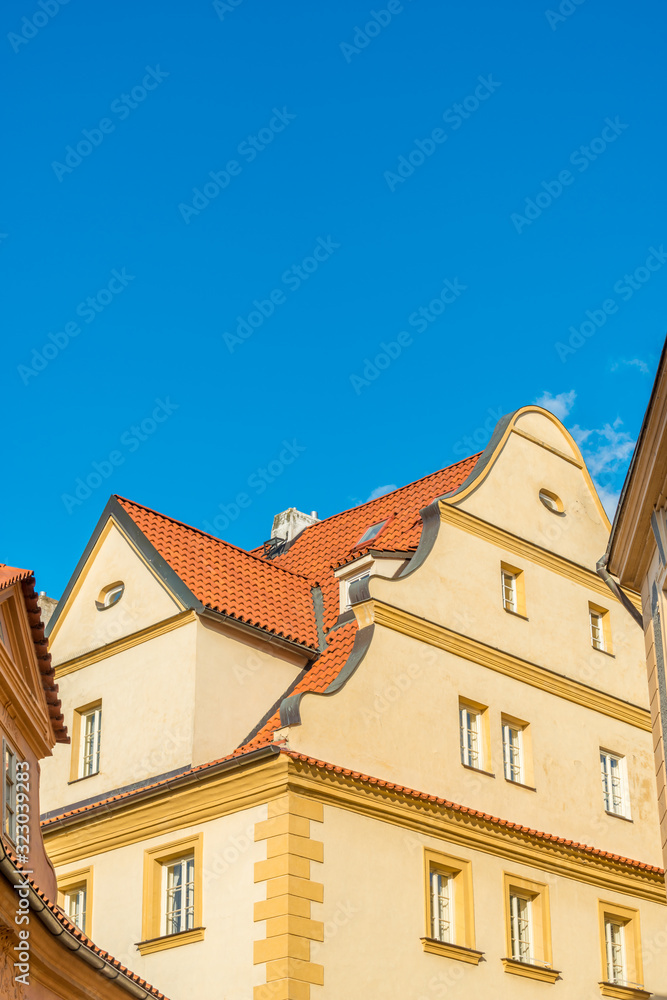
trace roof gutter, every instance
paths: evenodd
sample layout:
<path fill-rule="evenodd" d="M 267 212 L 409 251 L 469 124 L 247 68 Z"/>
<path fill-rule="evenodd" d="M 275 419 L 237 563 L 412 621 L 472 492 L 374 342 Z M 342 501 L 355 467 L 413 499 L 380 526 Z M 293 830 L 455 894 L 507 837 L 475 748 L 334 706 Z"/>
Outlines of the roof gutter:
<path fill-rule="evenodd" d="M 111 812 L 124 806 L 177 788 L 190 783 L 203 781 L 210 777 L 242 765 L 253 763 L 280 753 L 280 749 L 274 745 L 270 744 L 251 752 L 224 760 L 217 764 L 203 765 L 197 770 L 193 770 L 166 780 L 162 783 L 131 791 L 121 797 L 114 798 L 111 802 L 106 802 L 82 808 L 80 812 L 43 821 L 41 825 L 43 830 L 47 831 L 85 820 L 99 812 Z"/>
<path fill-rule="evenodd" d="M 619 585 L 613 578 L 607 569 L 607 565 L 609 557 L 609 550 L 598 561 L 596 565 L 596 572 L 606 584 L 612 593 L 628 612 L 643 631 L 644 627 L 642 617 Z"/>
<path fill-rule="evenodd" d="M 148 991 L 130 979 L 123 973 L 81 941 L 62 924 L 43 901 L 26 877 L 15 865 L 7 853 L 4 845 L 0 838 L 0 871 L 12 886 L 27 886 L 30 909 L 36 913 L 39 920 L 54 937 L 60 937 L 65 947 L 74 953 L 78 953 L 80 958 L 108 980 L 116 980 L 123 989 L 138 1000 L 154 1000 L 156 993 Z"/>

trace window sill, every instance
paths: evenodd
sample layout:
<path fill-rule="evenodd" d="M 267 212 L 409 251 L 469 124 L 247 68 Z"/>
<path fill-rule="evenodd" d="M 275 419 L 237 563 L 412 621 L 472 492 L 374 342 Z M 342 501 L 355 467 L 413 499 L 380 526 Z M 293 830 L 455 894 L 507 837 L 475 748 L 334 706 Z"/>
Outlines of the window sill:
<path fill-rule="evenodd" d="M 70 785 L 93 778 L 99 775 L 102 772 L 98 771 L 88 775 L 84 775 L 74 779 L 69 780 L 67 784 Z"/>
<path fill-rule="evenodd" d="M 461 762 L 461 766 L 476 773 L 485 775 L 490 777 L 495 778 L 495 773 L 487 771 L 481 768 Z"/>
<path fill-rule="evenodd" d="M 617 813 L 607 810 L 605 810 L 606 815 L 626 822 L 633 823 L 633 820 L 629 817 L 622 814 Z"/>
<path fill-rule="evenodd" d="M 599 983 L 602 996 L 617 998 L 617 1000 L 647 1000 L 652 994 L 639 986 L 626 986 L 605 982 Z"/>
<path fill-rule="evenodd" d="M 205 928 L 201 927 L 175 934 L 166 935 L 136 943 L 136 946 L 142 956 L 163 950 L 204 940 Z"/>
<path fill-rule="evenodd" d="M 549 967 L 523 962 L 509 958 L 502 958 L 502 962 L 505 972 L 525 977 L 534 980 L 551 983 L 555 983 L 560 976 L 560 972 Z"/>
<path fill-rule="evenodd" d="M 615 654 L 609 650 L 603 649 L 596 647 L 591 644 L 591 648 L 595 651 L 603 654 L 611 658 L 615 658 Z"/>
<path fill-rule="evenodd" d="M 446 943 L 435 939 L 424 937 L 421 938 L 424 952 L 441 956 L 465 962 L 469 964 L 478 965 L 484 953 L 464 946 L 451 943 Z"/>
<path fill-rule="evenodd" d="M 505 778 L 506 782 L 511 785 L 514 786 L 535 792 L 537 791 L 536 787 L 527 785 L 527 784 L 521 782 L 515 781 L 506 777 Z"/>
<path fill-rule="evenodd" d="M 515 618 L 519 618 L 525 621 L 529 621 L 528 616 L 523 613 L 518 611 L 514 611 L 510 608 L 504 607 L 503 610 L 508 614 Z"/>

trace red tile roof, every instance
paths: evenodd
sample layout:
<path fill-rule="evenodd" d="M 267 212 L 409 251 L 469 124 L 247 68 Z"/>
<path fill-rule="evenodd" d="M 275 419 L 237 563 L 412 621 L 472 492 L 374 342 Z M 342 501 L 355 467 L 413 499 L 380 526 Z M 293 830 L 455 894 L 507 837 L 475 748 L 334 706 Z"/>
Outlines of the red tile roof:
<path fill-rule="evenodd" d="M 361 784 L 382 788 L 397 795 L 426 802 L 454 812 L 464 814 L 537 839 L 570 847 L 576 850 L 663 877 L 665 873 L 664 869 L 575 841 L 509 821 L 428 793 L 420 791 L 319 759 L 273 744 L 265 744 L 263 749 L 279 753 L 323 771 L 340 775 Z M 42 821 L 42 830 L 66 820 L 79 817 L 101 809 L 106 811 L 111 804 L 128 801 L 145 793 L 177 782 L 181 783 L 190 776 L 199 776 L 206 771 L 235 760 L 242 765 L 253 752 L 248 744 L 223 758 L 191 768 L 174 777 L 163 779 L 125 792 L 100 801 L 67 811 Z"/>
<path fill-rule="evenodd" d="M 35 577 L 32 571 L 0 564 L 0 592 L 20 582 L 41 678 L 53 735 L 57 743 L 70 743 L 61 708 L 61 702 L 58 696 L 58 686 L 55 681 L 55 672 L 51 662 L 51 656 L 48 650 L 48 642 L 45 636 L 37 594 L 35 590 Z"/>
<path fill-rule="evenodd" d="M 412 552 L 418 547 L 422 526 L 420 511 L 438 497 L 455 489 L 463 483 L 472 470 L 479 456 L 475 455 L 362 505 L 332 516 L 304 530 L 284 553 L 273 559 L 274 564 L 306 576 L 322 587 L 325 607 L 324 628 L 330 629 L 339 615 L 339 584 L 332 572 L 335 568 L 370 551 Z M 375 540 L 360 549 L 355 547 L 366 530 L 374 524 L 388 518 L 392 519 Z"/>
<path fill-rule="evenodd" d="M 46 923 L 47 928 L 54 934 L 60 944 L 73 954 L 77 952 L 67 940 L 68 934 L 79 942 L 80 946 L 90 951 L 133 983 L 141 987 L 150 996 L 158 1000 L 169 1000 L 164 994 L 141 977 L 126 967 L 109 953 L 100 948 L 75 925 L 69 919 L 62 909 L 52 901 L 31 876 L 25 870 L 10 847 L 3 844 L 3 849 L 13 867 L 23 881 L 28 883 L 31 888 L 67 934 L 61 931 L 55 932 L 50 924 Z M 114 977 L 112 977 L 114 982 L 122 982 Z"/>
<path fill-rule="evenodd" d="M 347 660 L 353 646 L 357 631 L 356 620 L 339 627 L 330 634 L 327 647 L 309 670 L 289 693 L 296 695 L 307 692 L 322 693 L 337 676 Z M 279 708 L 262 727 L 259 732 L 239 749 L 244 752 L 258 748 L 272 742 L 276 730 L 280 728 L 280 712 Z"/>
<path fill-rule="evenodd" d="M 115 497 L 154 547 L 200 602 L 208 608 L 314 649 L 318 648 L 317 630 L 310 581 L 305 577 L 190 526 L 121 497 Z"/>

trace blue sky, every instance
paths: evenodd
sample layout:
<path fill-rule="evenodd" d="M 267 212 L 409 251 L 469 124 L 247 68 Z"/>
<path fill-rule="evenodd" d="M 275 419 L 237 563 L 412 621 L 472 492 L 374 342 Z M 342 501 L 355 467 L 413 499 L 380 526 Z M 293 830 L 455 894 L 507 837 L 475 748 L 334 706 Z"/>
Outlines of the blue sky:
<path fill-rule="evenodd" d="M 85 4 L 80 0 L 7 0 L 0 15 L 5 147 L 0 239 L 4 344 L 2 371 L 4 488 L 0 497 L 0 560 L 37 570 L 38 586 L 58 598 L 110 494 L 117 492 L 200 527 L 225 524 L 224 538 L 247 547 L 269 538 L 273 514 L 290 506 L 327 516 L 452 462 L 482 447 L 499 415 L 538 399 L 551 406 L 579 438 L 608 506 L 613 506 L 646 405 L 665 330 L 666 289 L 662 5 L 649 0 L 638 10 L 616 0 L 553 4 L 394 0 L 374 6 L 346 0 L 277 4 L 264 0 Z"/>

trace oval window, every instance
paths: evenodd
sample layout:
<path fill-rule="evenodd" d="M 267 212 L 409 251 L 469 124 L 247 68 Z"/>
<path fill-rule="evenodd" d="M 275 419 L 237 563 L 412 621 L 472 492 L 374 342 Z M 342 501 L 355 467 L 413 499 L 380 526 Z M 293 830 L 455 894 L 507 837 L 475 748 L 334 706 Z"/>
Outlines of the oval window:
<path fill-rule="evenodd" d="M 539 492 L 539 499 L 546 508 L 555 513 L 564 513 L 564 505 L 560 498 L 554 493 L 545 489 L 541 489 Z"/>
<path fill-rule="evenodd" d="M 97 610 L 101 611 L 110 608 L 119 602 L 123 594 L 125 586 L 123 582 L 117 582 L 104 588 L 100 593 L 98 600 L 95 602 Z"/>

